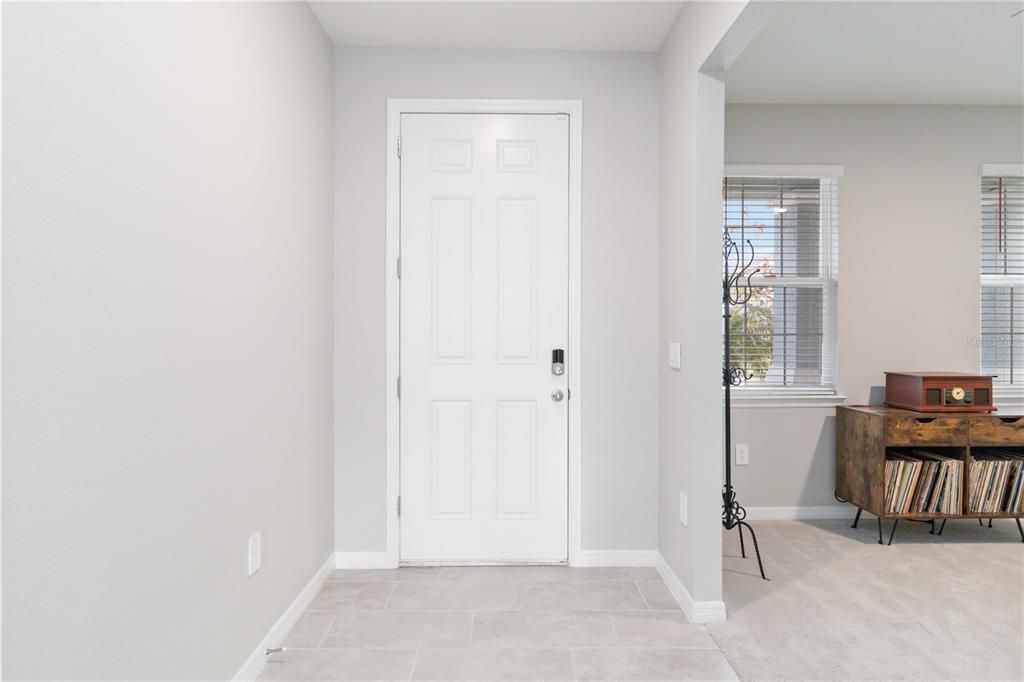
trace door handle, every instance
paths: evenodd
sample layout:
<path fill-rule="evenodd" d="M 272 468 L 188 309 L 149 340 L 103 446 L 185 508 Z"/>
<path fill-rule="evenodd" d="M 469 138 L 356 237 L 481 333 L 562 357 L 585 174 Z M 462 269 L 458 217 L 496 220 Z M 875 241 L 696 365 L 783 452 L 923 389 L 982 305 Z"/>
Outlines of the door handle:
<path fill-rule="evenodd" d="M 552 391 L 551 396 L 552 400 L 556 402 L 561 402 L 564 398 L 564 392 L 560 389 L 556 389 Z"/>

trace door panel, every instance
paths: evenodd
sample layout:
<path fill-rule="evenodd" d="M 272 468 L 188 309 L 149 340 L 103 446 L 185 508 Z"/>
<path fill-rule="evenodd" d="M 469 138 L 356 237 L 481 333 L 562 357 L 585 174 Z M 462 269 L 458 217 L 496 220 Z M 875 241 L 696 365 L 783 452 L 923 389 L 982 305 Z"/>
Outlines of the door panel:
<path fill-rule="evenodd" d="M 401 446 L 401 560 L 406 561 L 476 562 L 563 561 L 567 558 L 567 428 L 568 402 L 551 399 L 554 388 L 567 393 L 567 376 L 551 374 L 551 351 L 568 345 L 568 115 L 403 114 L 401 124 Z"/>

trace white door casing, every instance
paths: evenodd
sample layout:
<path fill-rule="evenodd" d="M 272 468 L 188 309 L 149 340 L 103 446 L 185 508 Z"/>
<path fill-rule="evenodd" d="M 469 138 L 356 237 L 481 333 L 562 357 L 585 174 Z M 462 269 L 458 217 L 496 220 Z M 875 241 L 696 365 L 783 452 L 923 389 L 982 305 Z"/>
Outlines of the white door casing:
<path fill-rule="evenodd" d="M 400 288 L 396 265 L 400 250 L 400 160 L 397 153 L 402 113 L 509 113 L 532 114 L 569 113 L 570 156 L 569 179 L 569 344 L 566 356 L 572 360 L 567 382 L 572 394 L 569 421 L 569 565 L 591 565 L 582 548 L 582 414 L 586 408 L 586 394 L 582 387 L 581 261 L 582 257 L 582 155 L 583 109 L 582 100 L 478 100 L 456 99 L 387 99 L 387 131 L 384 149 L 386 164 L 385 262 L 382 269 L 385 287 L 386 336 L 384 382 L 386 401 L 385 481 L 384 516 L 385 544 L 382 550 L 347 553 L 344 558 L 345 565 L 382 568 L 397 567 L 400 563 L 399 495 L 400 487 L 400 403 L 396 389 L 399 376 L 399 358 Z"/>
<path fill-rule="evenodd" d="M 412 562 L 558 562 L 568 558 L 568 378 L 551 373 L 551 350 L 569 348 L 569 115 L 405 113 L 401 115 L 401 269 L 400 372 L 401 561 Z M 557 389 L 563 399 L 551 398 Z"/>

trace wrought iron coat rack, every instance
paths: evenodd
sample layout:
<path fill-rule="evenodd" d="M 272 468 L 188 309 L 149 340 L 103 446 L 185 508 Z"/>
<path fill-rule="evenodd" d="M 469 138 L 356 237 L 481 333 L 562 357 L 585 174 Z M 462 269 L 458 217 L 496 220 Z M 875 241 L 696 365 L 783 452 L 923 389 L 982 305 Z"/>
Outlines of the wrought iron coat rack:
<path fill-rule="evenodd" d="M 725 483 L 723 489 L 722 523 L 726 530 L 738 529 L 742 556 L 746 558 L 743 531 L 745 526 L 752 537 L 761 577 L 767 581 L 755 532 L 745 520 L 747 511 L 738 503 L 732 483 L 731 466 L 731 387 L 740 385 L 752 376 L 742 367 L 732 365 L 730 331 L 731 307 L 746 305 L 753 293 L 751 279 L 760 269 L 751 269 L 755 255 L 752 243 L 748 240 L 738 243 L 732 239 L 727 226 L 723 230 L 723 290 L 724 352 L 723 373 L 725 426 L 724 431 L 725 471 Z"/>

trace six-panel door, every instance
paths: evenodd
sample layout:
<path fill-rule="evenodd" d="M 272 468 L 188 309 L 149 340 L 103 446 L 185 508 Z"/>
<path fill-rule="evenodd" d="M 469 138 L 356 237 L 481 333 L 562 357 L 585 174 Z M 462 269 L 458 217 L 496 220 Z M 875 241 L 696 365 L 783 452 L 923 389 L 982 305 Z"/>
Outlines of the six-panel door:
<path fill-rule="evenodd" d="M 551 350 L 568 348 L 568 115 L 403 114 L 401 172 L 401 483 L 400 554 L 403 561 L 470 562 L 561 561 L 567 559 L 567 400 L 554 401 L 552 391 L 567 393 L 566 377 L 551 373 Z M 573 359 L 566 357 L 566 370 L 571 373 Z"/>

